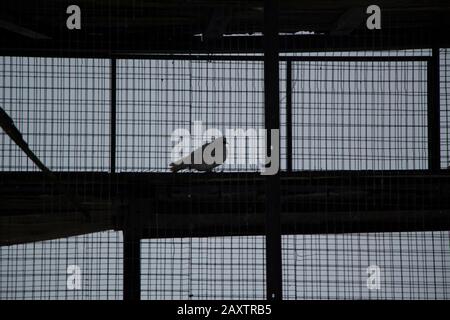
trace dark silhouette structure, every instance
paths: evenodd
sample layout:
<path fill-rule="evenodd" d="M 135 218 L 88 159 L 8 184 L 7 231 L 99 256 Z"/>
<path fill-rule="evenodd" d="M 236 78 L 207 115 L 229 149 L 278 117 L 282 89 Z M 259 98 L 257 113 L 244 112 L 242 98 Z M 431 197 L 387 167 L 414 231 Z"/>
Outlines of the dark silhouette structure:
<path fill-rule="evenodd" d="M 266 298 L 275 300 L 282 299 L 282 234 L 319 234 L 445 231 L 450 229 L 450 174 L 444 161 L 443 120 L 441 102 L 447 99 L 440 90 L 447 74 L 440 64 L 440 50 L 449 47 L 449 38 L 443 35 L 449 28 L 450 7 L 438 1 L 424 3 L 420 1 L 378 1 L 382 14 L 382 30 L 368 30 L 365 26 L 366 2 L 354 7 L 354 1 L 215 1 L 113 2 L 106 4 L 94 1 L 78 1 L 82 11 L 82 30 L 69 31 L 65 26 L 65 7 L 53 0 L 44 9 L 32 3 L 26 10 L 16 5 L 16 1 L 4 1 L 0 16 L 0 56 L 103 59 L 108 62 L 109 101 L 108 146 L 109 168 L 103 172 L 45 170 L 45 158 L 39 167 L 43 172 L 18 172 L 0 167 L 0 245 L 5 246 L 66 237 L 108 230 L 123 231 L 123 294 L 125 299 L 140 299 L 140 239 L 263 235 L 266 241 Z M 177 174 L 157 169 L 152 172 L 129 172 L 120 169 L 118 148 L 120 135 L 126 135 L 126 108 L 118 108 L 125 96 L 118 87 L 129 84 L 118 75 L 128 73 L 126 59 L 131 65 L 145 61 L 180 63 L 195 64 L 224 62 L 224 69 L 243 63 L 262 65 L 263 114 L 259 125 L 267 129 L 285 128 L 281 142 L 283 166 L 278 174 L 266 177 L 253 170 Z M 317 120 L 298 111 L 304 105 L 319 118 L 328 119 L 327 101 L 322 105 L 314 100 L 302 101 L 296 83 L 307 77 L 301 73 L 303 64 L 311 64 L 316 76 L 309 78 L 312 84 L 318 83 L 321 70 L 328 67 L 348 73 L 356 69 L 368 72 L 380 66 L 387 69 L 425 71 L 426 79 L 405 76 L 404 83 L 412 83 L 412 95 L 419 94 L 426 111 L 420 137 L 399 139 L 401 147 L 407 149 L 420 140 L 425 147 L 420 155 L 408 153 L 408 157 L 427 166 L 413 165 L 414 169 L 300 170 L 298 164 L 320 156 L 316 150 L 330 148 L 336 141 L 324 146 L 319 144 L 325 133 L 319 130 L 308 137 L 311 146 L 298 143 L 306 135 L 301 130 Z M 348 104 L 349 127 L 364 119 L 352 105 L 370 100 L 379 108 L 384 102 L 367 88 L 351 92 Z M 349 161 L 357 160 L 344 157 L 355 148 L 373 150 L 375 159 L 394 159 L 394 147 L 379 147 L 375 144 L 350 147 L 338 154 Z M 386 79 L 326 79 L 322 81 L 346 81 L 355 86 L 367 80 L 371 83 L 402 81 L 387 73 Z M 430 54 L 382 55 L 380 51 L 429 50 Z M 316 97 L 327 97 L 331 90 L 311 87 L 303 90 Z M 169 117 L 150 122 L 147 135 L 159 136 L 151 127 L 170 122 Z M 142 68 L 141 79 L 151 78 L 158 65 Z M 170 114 L 170 109 L 155 110 L 150 108 L 141 114 Z M 226 121 L 225 115 L 211 109 L 211 118 Z M 241 116 L 236 110 L 230 121 L 238 123 Z M 180 87 L 179 91 L 194 92 L 195 87 Z M 216 76 L 199 72 L 198 78 Z M 22 114 L 20 124 L 26 123 L 27 114 Z M 152 83 L 150 90 L 164 92 Z M 174 96 L 173 104 L 186 102 Z M 333 52 L 356 52 L 360 54 L 333 54 Z M 202 88 L 208 93 L 222 88 Z M 426 84 L 420 93 L 415 85 Z M 312 150 L 310 154 L 302 154 L 302 148 Z M 30 156 L 17 139 L 11 138 Z M 377 155 L 380 149 L 387 150 L 387 154 Z M 243 71 L 236 79 L 249 76 Z M 251 90 L 237 87 L 229 91 Z M 359 141 L 357 134 L 348 141 Z M 384 135 L 377 142 L 385 144 Z M 402 126 L 393 123 L 393 130 Z"/>

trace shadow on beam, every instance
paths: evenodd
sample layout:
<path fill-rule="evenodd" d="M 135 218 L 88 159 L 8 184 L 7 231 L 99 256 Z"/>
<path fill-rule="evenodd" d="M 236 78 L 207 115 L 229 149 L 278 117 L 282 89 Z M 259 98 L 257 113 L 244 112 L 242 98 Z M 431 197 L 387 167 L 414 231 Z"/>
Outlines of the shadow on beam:
<path fill-rule="evenodd" d="M 88 221 L 79 213 L 75 212 L 49 180 L 43 174 L 36 172 L 23 173 L 0 172 L 0 246 L 59 238 L 112 229 L 123 230 L 125 212 L 136 220 L 143 238 L 264 235 L 264 178 L 257 173 L 212 173 L 208 174 L 134 173 L 57 173 L 61 180 L 71 192 L 75 192 L 93 217 Z M 424 171 L 363 171 L 339 171 L 335 172 L 298 172 L 281 175 L 282 230 L 283 234 L 303 234 L 414 231 L 450 230 L 450 171 L 444 171 L 434 174 Z"/>

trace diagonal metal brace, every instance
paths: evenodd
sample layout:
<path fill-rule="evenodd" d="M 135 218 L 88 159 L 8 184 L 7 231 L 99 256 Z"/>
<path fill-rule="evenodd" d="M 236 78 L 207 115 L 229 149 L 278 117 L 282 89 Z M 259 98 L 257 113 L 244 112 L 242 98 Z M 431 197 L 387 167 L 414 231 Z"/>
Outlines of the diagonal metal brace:
<path fill-rule="evenodd" d="M 83 206 L 78 198 L 65 187 L 54 173 L 41 161 L 29 147 L 27 143 L 24 139 L 21 133 L 15 125 L 13 120 L 6 112 L 3 108 L 0 107 L 0 126 L 5 132 L 22 150 L 35 165 L 44 172 L 46 176 L 50 178 L 55 184 L 63 193 L 66 198 L 76 209 L 81 212 L 89 223 L 90 219 L 90 215 L 88 211 Z"/>

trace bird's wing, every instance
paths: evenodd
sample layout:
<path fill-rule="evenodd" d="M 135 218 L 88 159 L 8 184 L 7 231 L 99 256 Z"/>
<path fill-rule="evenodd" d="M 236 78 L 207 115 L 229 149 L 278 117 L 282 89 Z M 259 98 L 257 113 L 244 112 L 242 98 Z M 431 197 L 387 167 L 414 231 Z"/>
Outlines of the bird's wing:
<path fill-rule="evenodd" d="M 224 163 L 226 158 L 226 146 L 224 137 L 220 137 L 205 146 L 205 151 L 206 149 L 208 154 L 209 152 L 214 159 L 214 163 L 210 164 L 216 166 L 220 165 Z M 221 157 L 217 160 L 216 157 Z"/>
<path fill-rule="evenodd" d="M 224 142 L 224 137 L 220 137 L 211 142 L 203 144 L 202 146 L 198 148 L 193 151 L 188 155 L 170 164 L 170 168 L 172 172 L 176 172 L 180 170 L 185 169 L 191 168 L 200 171 L 208 171 L 212 169 L 217 166 L 222 164 L 226 157 L 226 148 Z M 212 148 L 211 153 L 212 156 L 215 157 L 215 150 L 219 148 L 225 148 L 222 161 L 221 163 L 217 163 L 209 164 L 205 163 L 204 152 L 207 148 Z"/>

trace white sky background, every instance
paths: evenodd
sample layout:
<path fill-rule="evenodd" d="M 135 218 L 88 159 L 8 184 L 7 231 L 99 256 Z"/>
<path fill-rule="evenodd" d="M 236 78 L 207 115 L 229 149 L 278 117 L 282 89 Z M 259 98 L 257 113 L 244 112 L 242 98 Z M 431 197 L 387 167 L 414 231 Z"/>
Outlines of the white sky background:
<path fill-rule="evenodd" d="M 297 62 L 293 64 L 294 170 L 319 170 L 426 169 L 426 70 L 422 63 L 313 63 Z M 202 120 L 205 125 L 224 129 L 228 127 L 262 128 L 264 123 L 262 62 L 234 62 L 119 60 L 117 74 L 117 163 L 118 171 L 167 171 L 170 154 L 169 134 L 174 128 L 187 127 L 195 120 Z M 284 264 L 285 298 L 448 298 L 450 294 L 450 240 L 447 232 L 403 233 L 294 236 L 283 236 Z M 109 60 L 0 57 L 0 104 L 13 118 L 31 147 L 51 169 L 61 171 L 107 171 L 109 162 Z M 264 298 L 264 237 L 198 238 L 142 240 L 142 276 L 143 298 Z M 120 232 L 109 232 L 0 248 L 0 298 L 84 298 L 121 298 L 122 274 L 122 238 Z M 0 171 L 27 171 L 36 169 L 2 131 L 0 135 Z M 443 167 L 448 157 L 448 80 L 444 73 L 441 84 L 442 153 Z M 78 263 L 86 274 L 82 292 L 66 291 L 66 265 Z M 365 267 L 375 263 L 382 268 L 382 289 L 374 292 L 365 287 Z M 285 154 L 284 63 L 281 63 L 280 74 L 282 163 Z M 219 171 L 255 171 L 254 167 L 225 164 Z M 428 55 L 430 52 L 401 52 L 382 53 L 388 55 Z M 441 65 L 447 66 L 448 53 L 441 53 Z M 373 53 L 349 53 L 367 55 Z"/>

